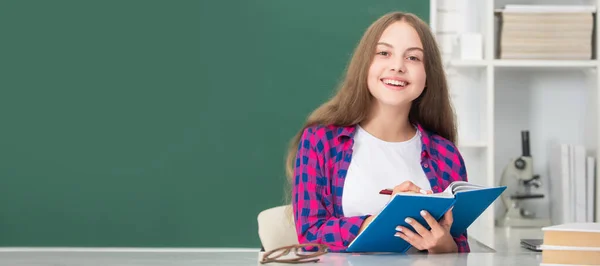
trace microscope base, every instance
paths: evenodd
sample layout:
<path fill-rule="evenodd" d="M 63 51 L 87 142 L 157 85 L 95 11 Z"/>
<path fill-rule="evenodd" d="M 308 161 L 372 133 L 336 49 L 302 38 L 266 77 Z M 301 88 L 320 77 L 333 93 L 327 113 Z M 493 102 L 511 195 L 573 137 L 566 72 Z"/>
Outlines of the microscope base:
<path fill-rule="evenodd" d="M 550 226 L 551 224 L 550 219 L 546 218 L 519 218 L 509 217 L 506 217 L 499 219 L 496 221 L 496 225 L 500 227 L 540 227 Z"/>

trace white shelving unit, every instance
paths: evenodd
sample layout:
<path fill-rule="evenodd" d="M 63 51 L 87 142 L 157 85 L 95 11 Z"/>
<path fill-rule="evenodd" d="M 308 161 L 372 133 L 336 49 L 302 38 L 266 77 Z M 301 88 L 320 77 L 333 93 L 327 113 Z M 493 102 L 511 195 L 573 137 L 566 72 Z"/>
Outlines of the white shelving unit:
<path fill-rule="evenodd" d="M 431 25 L 442 51 L 454 106 L 457 114 L 459 131 L 459 148 L 465 160 L 470 182 L 491 186 L 498 185 L 502 171 L 511 158 L 521 155 L 521 130 L 529 130 L 531 151 L 534 162 L 534 174 L 541 175 L 542 187 L 534 193 L 545 193 L 545 199 L 531 201 L 526 207 L 534 208 L 539 217 L 550 217 L 548 167 L 548 145 L 551 141 L 584 144 L 589 152 L 598 159 L 600 149 L 599 124 L 600 82 L 598 57 L 590 60 L 505 60 L 496 58 L 498 25 L 495 13 L 508 4 L 579 4 L 600 6 L 600 0 L 431 0 Z M 495 220 L 503 214 L 503 203 L 499 200 L 492 207 L 485 211 L 469 229 L 469 235 L 494 248 L 494 234 Z M 483 58 L 474 60 L 461 60 L 457 43 L 461 33 L 482 33 Z M 596 197 L 596 219 L 600 221 L 600 197 Z M 599 38 L 597 33 L 594 50 L 598 51 Z M 596 195 L 600 192 L 600 182 L 596 182 Z M 596 19 L 595 32 L 600 25 Z"/>

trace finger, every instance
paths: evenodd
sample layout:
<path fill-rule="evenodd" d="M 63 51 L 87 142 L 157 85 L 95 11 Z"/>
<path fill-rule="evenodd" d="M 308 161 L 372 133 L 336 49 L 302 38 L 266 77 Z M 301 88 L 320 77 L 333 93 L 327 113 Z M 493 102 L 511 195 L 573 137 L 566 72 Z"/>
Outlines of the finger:
<path fill-rule="evenodd" d="M 397 226 L 396 231 L 397 231 L 394 236 L 401 238 L 416 248 L 420 250 L 424 250 L 424 246 L 422 244 L 423 240 L 422 237 L 417 234 L 416 234 L 409 229 L 405 227 L 401 226 Z"/>
<path fill-rule="evenodd" d="M 405 181 L 399 185 L 400 189 L 403 191 L 408 192 L 412 192 L 419 193 L 421 189 L 421 188 L 417 186 L 417 185 L 410 181 Z"/>
<path fill-rule="evenodd" d="M 425 249 L 419 242 L 415 242 L 415 240 L 411 239 L 405 235 L 405 234 L 401 232 L 397 232 L 395 235 L 395 236 L 400 238 L 404 240 L 414 247 L 419 250 L 423 250 Z"/>
<path fill-rule="evenodd" d="M 430 238 L 431 236 L 431 232 L 424 227 L 417 221 L 414 219 L 410 218 L 406 218 L 405 221 L 407 223 L 422 237 L 425 238 Z"/>
<path fill-rule="evenodd" d="M 447 229 L 449 229 L 453 223 L 453 218 L 452 207 L 450 210 L 445 213 L 441 222 L 442 225 Z"/>
<path fill-rule="evenodd" d="M 421 193 L 421 188 L 416 185 L 410 181 L 405 181 L 399 185 L 395 186 L 393 190 L 394 193 L 403 192 L 408 192 Z"/>
<path fill-rule="evenodd" d="M 431 214 L 424 210 L 423 209 L 420 213 L 421 215 L 425 220 L 433 232 L 433 230 L 440 230 L 444 229 L 442 227 Z"/>

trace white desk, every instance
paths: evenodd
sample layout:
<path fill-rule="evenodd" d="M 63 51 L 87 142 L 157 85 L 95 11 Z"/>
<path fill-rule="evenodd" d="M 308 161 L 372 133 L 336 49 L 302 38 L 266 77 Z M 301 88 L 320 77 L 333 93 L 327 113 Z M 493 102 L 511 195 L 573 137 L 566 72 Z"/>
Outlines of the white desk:
<path fill-rule="evenodd" d="M 45 266 L 49 265 L 72 266 L 78 265 L 93 266 L 140 266 L 144 265 L 149 266 L 170 265 L 179 266 L 220 265 L 261 265 L 258 261 L 260 254 L 256 252 L 226 252 L 222 251 L 202 252 L 117 252 L 113 251 L 103 252 L 77 251 L 73 252 L 53 251 L 8 251 L 0 249 L 0 266 Z M 464 254 L 454 254 L 432 255 L 421 254 L 417 255 L 388 254 L 376 255 L 360 255 L 333 253 L 322 255 L 320 263 L 304 265 L 333 265 L 337 266 L 380 265 L 443 266 L 523 265 L 539 265 L 541 261 L 541 253 L 529 251 L 519 247 L 519 238 L 541 238 L 541 230 L 507 230 L 496 228 L 496 251 L 483 246 L 479 246 L 476 242 L 471 243 L 472 253 Z M 269 263 L 264 265 L 291 265 L 289 264 Z"/>
<path fill-rule="evenodd" d="M 520 239 L 543 239 L 543 231 L 539 228 L 524 229 L 518 228 L 495 228 L 494 248 L 497 252 L 506 253 L 516 253 L 529 252 L 528 250 L 520 247 Z"/>
<path fill-rule="evenodd" d="M 195 266 L 206 265 L 241 266 L 250 265 L 254 266 L 259 265 L 257 252 L 194 252 L 184 253 L 178 252 L 174 253 L 170 252 L 0 252 L 0 266 L 122 266 L 161 266 L 165 265 L 176 266 Z M 443 266 L 461 266 L 510 265 L 538 265 L 541 260 L 540 255 L 523 253 L 519 254 L 483 253 L 429 255 L 355 255 L 333 253 L 321 256 L 321 261 L 316 264 L 311 263 L 306 265 L 364 266 L 379 265 Z M 277 263 L 270 263 L 264 265 L 285 265 Z"/>

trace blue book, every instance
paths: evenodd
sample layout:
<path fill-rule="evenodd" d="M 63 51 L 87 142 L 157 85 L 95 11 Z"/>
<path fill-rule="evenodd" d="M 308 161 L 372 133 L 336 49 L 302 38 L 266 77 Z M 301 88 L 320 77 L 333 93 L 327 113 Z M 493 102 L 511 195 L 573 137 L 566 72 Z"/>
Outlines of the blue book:
<path fill-rule="evenodd" d="M 452 236 L 456 237 L 465 232 L 470 225 L 497 199 L 506 188 L 506 186 L 488 188 L 462 181 L 457 181 L 450 184 L 444 192 L 426 195 L 413 193 L 397 193 L 373 220 L 350 244 L 346 251 L 351 252 L 386 252 L 405 253 L 410 249 L 411 245 L 401 238 L 394 236 L 396 232 L 395 228 L 400 225 L 414 231 L 411 226 L 404 221 L 406 217 L 411 217 L 428 229 L 430 229 L 427 223 L 420 214 L 420 210 L 427 210 L 438 222 L 452 206 L 453 222 L 450 232 Z"/>

